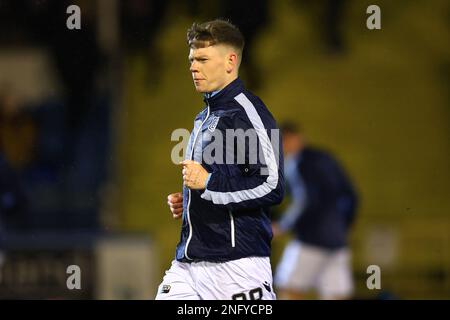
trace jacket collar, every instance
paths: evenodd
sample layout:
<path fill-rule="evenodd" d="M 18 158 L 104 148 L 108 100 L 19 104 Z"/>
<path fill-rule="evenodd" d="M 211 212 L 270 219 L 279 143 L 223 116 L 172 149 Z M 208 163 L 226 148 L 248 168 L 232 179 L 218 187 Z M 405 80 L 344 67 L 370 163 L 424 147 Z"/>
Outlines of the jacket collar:
<path fill-rule="evenodd" d="M 237 95 L 244 90 L 244 86 L 242 82 L 239 77 L 238 77 L 221 90 L 216 94 L 211 97 L 206 97 L 209 95 L 204 95 L 204 102 L 212 109 L 218 108 L 226 102 L 231 100 Z"/>

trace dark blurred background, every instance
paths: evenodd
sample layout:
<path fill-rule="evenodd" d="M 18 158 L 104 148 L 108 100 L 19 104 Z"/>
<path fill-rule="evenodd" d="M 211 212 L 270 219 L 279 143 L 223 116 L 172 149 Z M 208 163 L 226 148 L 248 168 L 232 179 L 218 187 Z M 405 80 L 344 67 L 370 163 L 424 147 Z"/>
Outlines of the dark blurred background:
<path fill-rule="evenodd" d="M 331 151 L 345 165 L 362 198 L 351 240 L 356 287 L 355 298 L 372 299 L 394 298 L 405 299 L 450 298 L 450 42 L 450 3 L 444 0 L 418 1 L 294 0 L 209 1 L 115 0 L 77 1 L 37 0 L 0 0 L 0 298 L 84 298 L 88 299 L 123 298 L 151 299 L 171 260 L 179 237 L 179 222 L 173 221 L 166 204 L 167 194 L 182 190 L 180 169 L 171 162 L 171 151 L 176 143 L 170 140 L 172 131 L 180 127 L 191 130 L 195 114 L 203 107 L 202 99 L 194 90 L 188 67 L 186 31 L 193 21 L 205 21 L 219 17 L 228 18 L 240 28 L 246 37 L 245 55 L 241 75 L 247 86 L 263 99 L 278 121 L 288 119 L 302 125 L 310 141 Z M 82 268 L 82 290 L 68 290 L 66 267 L 75 264 Z M 373 264 L 381 267 L 382 290 L 370 290 L 366 287 L 367 267 Z M 371 3 L 381 7 L 381 30 L 368 30 L 366 9 Z M 67 7 L 74 4 L 81 8 L 81 30 L 70 30 L 66 27 Z M 277 263 L 288 237 L 273 242 L 273 266 Z"/>

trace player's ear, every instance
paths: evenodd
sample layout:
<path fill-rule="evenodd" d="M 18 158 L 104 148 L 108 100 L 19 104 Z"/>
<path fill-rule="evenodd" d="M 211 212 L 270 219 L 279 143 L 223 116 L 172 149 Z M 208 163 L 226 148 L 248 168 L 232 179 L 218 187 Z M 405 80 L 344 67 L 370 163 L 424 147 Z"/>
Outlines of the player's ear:
<path fill-rule="evenodd" d="M 232 51 L 227 56 L 227 66 L 226 71 L 229 73 L 233 72 L 237 67 L 238 62 L 238 58 L 236 53 Z"/>

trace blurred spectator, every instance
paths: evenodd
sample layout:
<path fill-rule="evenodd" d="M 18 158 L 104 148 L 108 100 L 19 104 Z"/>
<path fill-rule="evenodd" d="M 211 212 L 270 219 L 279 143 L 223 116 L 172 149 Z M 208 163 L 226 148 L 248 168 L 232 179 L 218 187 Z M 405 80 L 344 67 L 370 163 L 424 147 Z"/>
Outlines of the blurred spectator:
<path fill-rule="evenodd" d="M 9 86 L 5 85 L 0 90 L 0 232 L 8 230 L 24 228 L 28 225 L 26 216 L 27 206 L 25 193 L 19 181 L 19 171 L 27 167 L 34 159 L 34 150 L 36 135 L 36 125 L 30 113 L 25 110 L 22 106 L 18 104 L 17 100 Z"/>
<path fill-rule="evenodd" d="M 67 148 L 68 164 L 73 160 L 73 147 L 78 141 L 82 127 L 85 123 L 88 114 L 93 106 L 92 100 L 95 95 L 95 78 L 101 59 L 99 49 L 97 44 L 93 14 L 88 10 L 90 6 L 84 5 L 82 12 L 82 26 L 80 30 L 69 30 L 66 26 L 67 13 L 65 14 L 67 7 L 72 3 L 69 1 L 52 1 L 50 4 L 50 16 L 47 27 L 49 31 L 48 38 L 49 43 L 58 71 L 66 90 L 67 114 L 66 120 L 69 138 Z"/>
<path fill-rule="evenodd" d="M 279 221 L 273 224 L 274 237 L 286 231 L 292 231 L 296 237 L 286 247 L 281 260 L 277 268 L 275 278 L 275 285 L 279 291 L 277 296 L 281 299 L 301 299 L 305 293 L 311 289 L 316 289 L 321 299 L 338 299 L 351 298 L 353 291 L 353 283 L 350 262 L 350 253 L 347 244 L 347 234 L 354 219 L 356 204 L 356 196 L 352 186 L 343 170 L 334 158 L 329 154 L 306 145 L 303 135 L 294 124 L 286 123 L 281 126 L 285 159 L 285 174 L 292 199 L 290 205 Z"/>
<path fill-rule="evenodd" d="M 31 114 L 23 106 L 19 104 L 17 99 L 12 90 L 8 85 L 3 85 L 0 91 L 0 150 L 10 165 L 16 169 L 21 170 L 30 164 L 34 159 L 34 149 L 36 137 L 37 126 Z"/>

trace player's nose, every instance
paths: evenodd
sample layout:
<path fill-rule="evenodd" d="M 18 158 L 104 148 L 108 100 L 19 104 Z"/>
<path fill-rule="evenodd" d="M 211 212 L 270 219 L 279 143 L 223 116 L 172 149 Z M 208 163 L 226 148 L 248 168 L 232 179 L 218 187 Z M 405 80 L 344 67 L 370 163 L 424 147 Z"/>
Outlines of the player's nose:
<path fill-rule="evenodd" d="M 195 61 L 191 63 L 190 66 L 190 70 L 192 73 L 197 72 L 198 72 L 198 65 Z"/>

